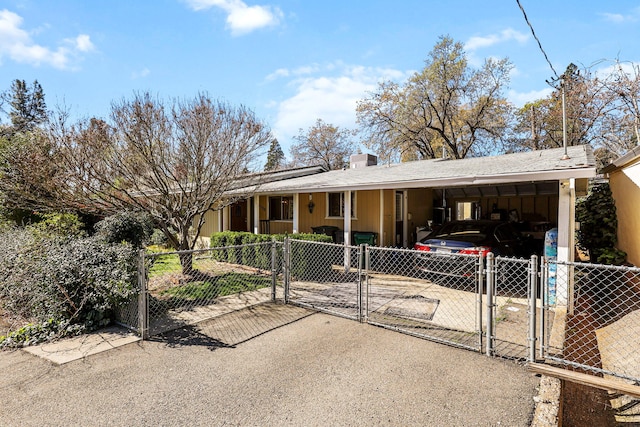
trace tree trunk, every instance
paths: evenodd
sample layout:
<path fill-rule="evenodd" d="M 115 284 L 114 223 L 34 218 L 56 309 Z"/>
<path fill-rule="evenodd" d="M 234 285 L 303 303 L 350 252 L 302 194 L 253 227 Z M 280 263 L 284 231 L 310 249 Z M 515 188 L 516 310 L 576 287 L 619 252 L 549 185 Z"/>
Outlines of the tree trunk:
<path fill-rule="evenodd" d="M 182 270 L 182 273 L 186 275 L 191 274 L 195 272 L 195 270 L 193 267 L 193 253 L 189 252 L 185 252 L 187 253 L 180 253 L 179 256 L 181 266 Z"/>

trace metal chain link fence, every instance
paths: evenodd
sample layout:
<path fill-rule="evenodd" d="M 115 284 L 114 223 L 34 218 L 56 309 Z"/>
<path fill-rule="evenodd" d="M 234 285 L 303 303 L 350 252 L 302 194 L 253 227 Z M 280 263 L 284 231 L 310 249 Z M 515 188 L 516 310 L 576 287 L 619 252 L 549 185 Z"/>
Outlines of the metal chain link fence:
<path fill-rule="evenodd" d="M 640 268 L 549 261 L 544 264 L 544 287 L 546 308 L 552 313 L 566 313 L 565 328 L 559 329 L 547 324 L 543 352 L 546 359 L 580 372 L 622 378 L 640 382 L 640 353 L 638 347 L 640 332 Z M 561 296 L 566 289 L 569 299 L 564 301 Z"/>
<path fill-rule="evenodd" d="M 209 336 L 226 345 L 232 345 L 317 311 L 366 322 L 432 340 L 497 356 L 532 361 L 541 359 L 586 373 L 617 377 L 640 383 L 640 354 L 637 350 L 640 333 L 640 268 L 542 261 L 501 257 L 465 255 L 368 246 L 354 246 L 286 239 L 284 243 L 270 242 L 184 252 L 141 254 L 139 265 L 140 295 L 117 311 L 118 322 L 146 337 L 189 326 L 197 325 L 197 333 Z"/>

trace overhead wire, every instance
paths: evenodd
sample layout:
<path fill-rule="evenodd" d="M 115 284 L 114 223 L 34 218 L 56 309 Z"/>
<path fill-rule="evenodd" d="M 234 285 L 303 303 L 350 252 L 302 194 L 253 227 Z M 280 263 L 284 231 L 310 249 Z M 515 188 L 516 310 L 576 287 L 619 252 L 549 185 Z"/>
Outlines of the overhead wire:
<path fill-rule="evenodd" d="M 560 78 L 553 66 L 541 44 L 541 43 L 535 32 L 533 27 L 529 20 L 525 11 L 519 0 L 515 0 L 523 14 L 525 20 L 530 29 L 533 36 L 537 43 L 540 50 L 544 56 L 544 57 L 551 69 L 557 80 L 561 79 Z"/>

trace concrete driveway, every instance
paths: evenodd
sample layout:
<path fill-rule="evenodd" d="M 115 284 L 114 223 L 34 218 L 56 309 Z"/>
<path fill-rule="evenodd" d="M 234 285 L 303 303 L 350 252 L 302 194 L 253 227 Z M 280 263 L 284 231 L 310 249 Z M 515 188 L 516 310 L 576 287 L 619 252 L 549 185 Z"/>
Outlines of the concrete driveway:
<path fill-rule="evenodd" d="M 216 325 L 206 323 L 173 331 L 153 341 L 137 342 L 62 365 L 56 365 L 22 351 L 0 352 L 0 424 L 10 426 L 136 425 L 277 426 L 377 425 L 464 426 L 528 426 L 531 422 L 538 379 L 517 364 L 415 338 L 373 326 L 327 315 L 307 313 L 292 323 L 231 346 L 216 338 Z"/>

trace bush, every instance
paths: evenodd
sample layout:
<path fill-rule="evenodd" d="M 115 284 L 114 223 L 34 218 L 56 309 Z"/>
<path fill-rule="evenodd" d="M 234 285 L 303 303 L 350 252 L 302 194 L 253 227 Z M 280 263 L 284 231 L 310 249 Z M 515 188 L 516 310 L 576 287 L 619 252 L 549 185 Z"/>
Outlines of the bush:
<path fill-rule="evenodd" d="M 169 240 L 163 231 L 159 229 L 154 229 L 150 237 L 149 242 L 152 245 L 168 248 L 170 244 Z"/>
<path fill-rule="evenodd" d="M 14 316 L 31 320 L 35 324 L 20 333 L 27 337 L 22 342 L 30 342 L 29 334 L 49 336 L 57 327 L 62 335 L 71 331 L 91 330 L 112 322 L 112 312 L 116 307 L 132 298 L 137 292 L 137 254 L 135 248 L 128 244 L 108 244 L 96 237 L 83 238 L 45 237 L 35 235 L 24 229 L 15 229 L 4 232 L 0 239 L 0 299 L 5 310 Z M 8 342 L 20 342 L 12 339 Z"/>
<path fill-rule="evenodd" d="M 118 243 L 127 242 L 137 248 L 142 248 L 149 240 L 153 232 L 153 223 L 150 217 L 144 214 L 127 211 L 124 211 L 107 217 L 95 225 L 96 234 L 102 238 L 107 243 Z"/>
<path fill-rule="evenodd" d="M 81 237 L 85 235 L 84 227 L 83 223 L 76 214 L 66 213 L 49 213 L 40 215 L 40 221 L 26 227 L 35 233 L 44 237 L 49 236 L 60 236 Z"/>
<path fill-rule="evenodd" d="M 262 234 L 255 234 L 248 232 L 238 232 L 226 231 L 212 234 L 210 240 L 210 248 L 222 248 L 242 245 L 244 247 L 215 250 L 212 256 L 218 261 L 246 265 L 265 270 L 271 270 L 271 249 L 263 245 L 254 245 L 252 244 L 269 242 L 274 239 L 282 243 L 287 236 L 292 239 L 316 242 L 332 243 L 331 237 L 323 234 L 300 233 L 292 234 L 278 234 L 274 235 Z M 334 245 L 297 245 L 293 249 L 292 257 L 296 260 L 295 268 L 291 271 L 296 277 L 310 279 L 317 276 L 318 270 L 322 270 L 320 274 L 326 275 L 326 271 L 331 269 L 332 259 L 336 258 L 335 254 L 339 253 Z M 282 249 L 278 247 L 278 257 L 282 256 Z"/>
<path fill-rule="evenodd" d="M 614 249 L 617 242 L 617 220 L 615 203 L 608 183 L 596 183 L 591 187 L 588 195 L 576 203 L 576 218 L 580 223 L 580 229 L 577 234 L 578 246 L 582 249 L 588 251 L 592 262 L 621 265 L 624 261 L 626 256 L 624 252 Z"/>

